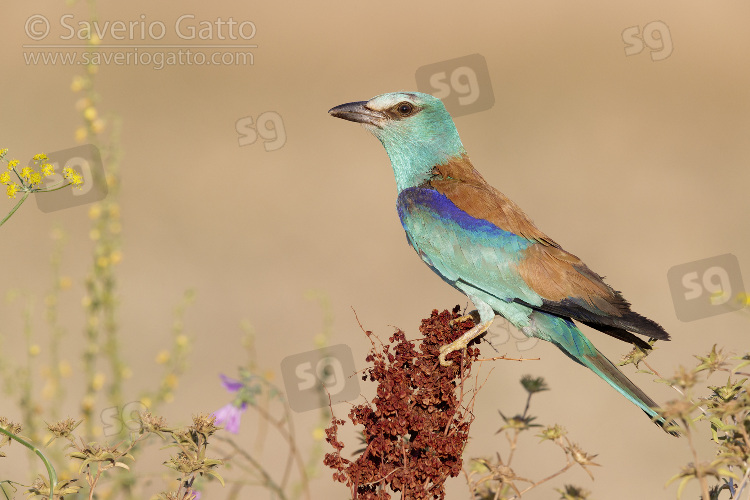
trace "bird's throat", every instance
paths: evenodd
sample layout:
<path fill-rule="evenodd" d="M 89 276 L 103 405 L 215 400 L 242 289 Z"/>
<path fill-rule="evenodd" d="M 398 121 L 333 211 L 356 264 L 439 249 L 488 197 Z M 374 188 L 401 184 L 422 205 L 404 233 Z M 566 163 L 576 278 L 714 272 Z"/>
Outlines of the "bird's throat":
<path fill-rule="evenodd" d="M 460 149 L 456 152 L 455 144 L 450 152 L 442 148 L 426 147 L 421 143 L 401 142 L 387 143 L 381 139 L 391 162 L 397 185 L 398 192 L 421 185 L 432 176 L 433 166 L 444 164 L 461 158 L 465 151 L 459 142 Z"/>

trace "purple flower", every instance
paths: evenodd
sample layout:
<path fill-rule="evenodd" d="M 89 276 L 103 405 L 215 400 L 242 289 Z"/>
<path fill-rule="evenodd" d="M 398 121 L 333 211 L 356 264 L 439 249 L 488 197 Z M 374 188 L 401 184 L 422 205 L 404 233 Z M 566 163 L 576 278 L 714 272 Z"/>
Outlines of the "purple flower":
<path fill-rule="evenodd" d="M 215 423 L 218 425 L 224 424 L 226 430 L 237 435 L 239 428 L 241 415 L 246 409 L 247 405 L 244 401 L 241 406 L 237 407 L 234 403 L 229 403 L 212 414 L 216 417 Z"/>
<path fill-rule="evenodd" d="M 215 416 L 215 422 L 218 426 L 224 424 L 226 430 L 237 435 L 239 428 L 241 415 L 246 409 L 248 403 L 238 396 L 233 402 L 226 405 L 212 414 Z M 245 387 L 244 382 L 229 378 L 223 374 L 219 374 L 222 380 L 222 384 L 228 392 L 237 392 Z"/>
<path fill-rule="evenodd" d="M 236 392 L 243 387 L 244 384 L 240 381 L 235 380 L 228 377 L 223 374 L 219 374 L 222 380 L 222 383 L 227 390 L 231 392 Z"/>

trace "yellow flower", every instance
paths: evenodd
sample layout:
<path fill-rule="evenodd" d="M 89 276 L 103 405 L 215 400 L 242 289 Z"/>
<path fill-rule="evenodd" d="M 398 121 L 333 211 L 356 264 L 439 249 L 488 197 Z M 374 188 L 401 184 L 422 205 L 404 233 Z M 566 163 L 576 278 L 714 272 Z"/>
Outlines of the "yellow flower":
<path fill-rule="evenodd" d="M 71 89 L 74 93 L 83 89 L 85 85 L 85 79 L 78 75 L 73 78 L 73 80 L 71 84 Z"/>
<path fill-rule="evenodd" d="M 85 109 L 83 114 L 86 119 L 90 121 L 96 120 L 97 116 L 97 111 L 95 107 L 91 106 L 90 106 Z"/>
<path fill-rule="evenodd" d="M 32 344 L 29 348 L 29 355 L 33 357 L 38 355 L 41 351 L 41 350 L 40 346 L 36 344 Z"/>
<path fill-rule="evenodd" d="M 66 290 L 72 287 L 72 279 L 68 276 L 62 276 L 59 278 L 58 285 L 61 290 Z"/>
<path fill-rule="evenodd" d="M 52 164 L 46 163 L 41 166 L 43 175 L 46 177 L 54 174 L 54 167 Z"/>
<path fill-rule="evenodd" d="M 5 172 L 0 173 L 0 182 L 3 184 L 8 184 L 10 181 L 10 173 L 7 171 L 3 171 Z"/>
<path fill-rule="evenodd" d="M 42 175 L 38 172 L 32 172 L 32 173 L 29 178 L 29 182 L 33 185 L 37 185 L 41 184 L 42 180 Z"/>
<path fill-rule="evenodd" d="M 80 189 L 82 186 L 83 180 L 82 176 L 73 169 L 69 167 L 65 167 L 63 170 L 64 177 L 72 184 Z"/>
<path fill-rule="evenodd" d="M 91 105 L 91 102 L 89 98 L 84 97 L 80 99 L 75 103 L 76 110 L 81 111 L 85 109 Z"/>
<path fill-rule="evenodd" d="M 29 181 L 30 176 L 32 175 L 34 171 L 31 167 L 27 166 L 21 170 L 20 176 L 27 181 Z"/>
<path fill-rule="evenodd" d="M 179 347 L 183 348 L 188 346 L 189 342 L 189 340 L 187 336 L 183 334 L 176 336 L 176 343 Z"/>
<path fill-rule="evenodd" d="M 80 143 L 84 141 L 87 137 L 87 131 L 85 127 L 80 127 L 76 129 L 75 134 L 75 140 Z"/>
<path fill-rule="evenodd" d="M 46 160 L 48 159 L 47 155 L 43 153 L 39 153 L 39 154 L 34 155 L 33 159 L 36 161 Z"/>
<path fill-rule="evenodd" d="M 85 395 L 81 402 L 81 405 L 84 412 L 87 412 L 92 410 L 94 406 L 95 402 L 95 401 L 94 397 L 90 395 Z"/>
<path fill-rule="evenodd" d="M 179 383 L 179 379 L 178 378 L 175 374 L 171 373 L 165 377 L 165 378 L 164 382 L 167 387 L 171 389 L 173 389 L 177 387 Z"/>
<path fill-rule="evenodd" d="M 0 149 L 0 158 L 1 158 L 7 154 L 8 150 L 8 148 L 2 148 L 4 149 Z"/>
<path fill-rule="evenodd" d="M 319 348 L 324 347 L 328 344 L 328 339 L 326 335 L 322 333 L 319 333 L 315 335 L 314 340 L 314 345 Z"/>
<path fill-rule="evenodd" d="M 8 162 L 8 169 L 12 169 L 14 168 L 20 163 L 19 160 L 15 159 L 14 159 Z"/>
<path fill-rule="evenodd" d="M 7 186 L 7 190 L 6 191 L 9 198 L 15 198 L 16 193 L 18 190 L 18 185 L 14 183 L 12 183 Z"/>
<path fill-rule="evenodd" d="M 96 373 L 92 381 L 92 388 L 94 391 L 98 391 L 103 387 L 105 380 L 105 375 L 102 373 Z"/>
<path fill-rule="evenodd" d="M 158 354 L 155 360 L 158 364 L 164 364 L 168 362 L 170 358 L 170 352 L 166 350 L 161 350 Z"/>
<path fill-rule="evenodd" d="M 323 428 L 322 427 L 318 427 L 313 430 L 312 436 L 313 434 L 313 439 L 317 441 L 322 441 L 325 437 L 325 433 Z"/>
<path fill-rule="evenodd" d="M 91 127 L 94 133 L 98 133 L 97 134 L 102 132 L 105 126 L 105 122 L 101 119 L 97 119 L 92 122 Z"/>

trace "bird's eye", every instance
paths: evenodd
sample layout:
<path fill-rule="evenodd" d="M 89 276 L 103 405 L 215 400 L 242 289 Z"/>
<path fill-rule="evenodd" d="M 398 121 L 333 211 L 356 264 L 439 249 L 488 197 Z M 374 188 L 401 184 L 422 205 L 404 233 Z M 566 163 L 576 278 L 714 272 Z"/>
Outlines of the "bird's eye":
<path fill-rule="evenodd" d="M 403 117 L 406 117 L 412 114 L 414 110 L 414 106 L 410 103 L 405 101 L 406 102 L 399 103 L 397 106 L 397 110 L 399 114 Z"/>

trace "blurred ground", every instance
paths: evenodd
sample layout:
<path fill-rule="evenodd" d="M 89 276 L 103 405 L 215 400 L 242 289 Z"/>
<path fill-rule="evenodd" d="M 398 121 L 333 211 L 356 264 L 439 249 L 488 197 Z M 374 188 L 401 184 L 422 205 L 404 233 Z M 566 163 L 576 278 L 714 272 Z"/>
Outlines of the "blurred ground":
<path fill-rule="evenodd" d="M 472 161 L 487 179 L 526 210 L 540 228 L 622 291 L 637 311 L 661 323 L 672 336 L 650 359 L 666 375 L 716 344 L 735 350 L 747 349 L 747 316 L 738 311 L 685 323 L 677 320 L 666 275 L 670 267 L 730 252 L 746 272 L 750 274 L 750 226 L 746 223 L 750 148 L 748 3 L 633 2 L 599 7 L 581 1 L 561 3 L 498 2 L 409 5 L 389 1 L 372 4 L 330 2 L 250 4 L 225 0 L 166 6 L 140 1 L 97 7 L 100 21 L 162 21 L 169 31 L 163 39 L 135 42 L 161 44 L 184 43 L 172 29 L 177 18 L 188 13 L 196 20 L 251 20 L 257 28 L 252 66 L 176 64 L 159 70 L 143 64 L 102 65 L 97 76 L 100 113 L 121 118 L 123 259 L 119 271 L 120 322 L 125 356 L 135 373 L 128 385 L 131 397 L 160 376 L 155 353 L 168 346 L 171 311 L 187 288 L 196 289 L 197 299 L 186 315 L 186 330 L 196 337 L 192 364 L 166 413 L 170 423 L 185 423 L 192 413 L 215 410 L 229 401 L 217 374 L 232 374 L 244 360 L 239 322 L 246 317 L 255 327 L 261 361 L 281 384 L 280 362 L 287 356 L 310 350 L 323 322 L 320 307 L 304 297 L 308 290 L 320 290 L 330 298 L 334 315 L 332 344 L 348 343 L 361 370 L 369 344 L 356 322 L 386 338 L 396 325 L 416 337 L 419 320 L 433 309 L 466 304 L 466 299 L 436 278 L 407 245 L 395 211 L 395 185 L 387 157 L 379 143 L 362 129 L 327 116 L 329 107 L 395 90 L 416 90 L 415 72 L 422 66 L 477 53 L 486 59 L 495 101 L 491 109 L 458 117 L 455 121 Z M 518 379 L 525 372 L 546 377 L 553 391 L 537 396 L 533 410 L 542 423 L 562 423 L 586 451 L 599 454 L 594 483 L 579 469 L 523 498 L 553 498 L 550 487 L 572 482 L 592 491 L 594 499 L 671 498 L 676 490 L 662 485 L 691 459 L 685 442 L 664 436 L 642 413 L 586 370 L 576 367 L 551 346 L 541 344 L 522 354 L 542 357 L 539 362 L 498 362 L 477 403 L 473 437 L 465 457 L 492 456 L 504 443 L 492 436 L 500 424 L 496 409 L 521 412 L 524 398 Z M 74 131 L 81 124 L 70 83 L 82 66 L 25 63 L 26 24 L 32 14 L 51 20 L 50 43 L 68 43 L 59 17 L 70 12 L 69 24 L 86 19 L 85 5 L 46 1 L 5 6 L 0 34 L 3 108 L 0 143 L 19 159 L 75 146 Z M 63 322 L 69 329 L 66 351 L 75 370 L 69 388 L 73 416 L 80 378 L 81 298 L 91 250 L 87 205 L 44 215 L 30 201 L 2 229 L 3 290 L 24 289 L 36 299 L 34 326 L 43 336 L 42 299 L 49 287 L 50 230 L 60 224 L 70 237 L 62 262 L 74 285 L 63 297 Z M 563 462 L 556 450 L 530 440 L 516 458 L 518 474 L 544 477 Z M 0 304 L 4 357 L 23 356 L 21 302 Z M 286 139 L 241 145 L 236 122 L 254 124 L 265 111 Z M 627 57 L 624 30 L 642 32 L 655 20 L 665 25 L 641 52 Z M 312 486 L 314 498 L 348 498 L 324 469 Z M 310 448 L 316 413 L 294 414 L 301 447 Z M 626 372 L 659 402 L 672 397 L 671 390 L 631 370 Z M 592 340 L 615 361 L 628 350 L 627 346 L 592 332 Z M 455 478 L 449 486 L 450 498 L 466 498 L 464 478 Z M 18 417 L 5 396 L 1 413 Z M 240 438 L 252 443 L 253 429 L 244 428 Z M 343 418 L 349 406 L 340 403 L 335 410 Z M 231 43 L 214 37 L 205 44 Z M 279 460 L 270 450 L 263 460 Z M 509 341 L 507 354 L 519 353 Z"/>

